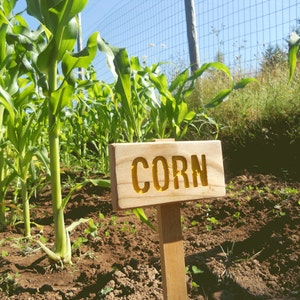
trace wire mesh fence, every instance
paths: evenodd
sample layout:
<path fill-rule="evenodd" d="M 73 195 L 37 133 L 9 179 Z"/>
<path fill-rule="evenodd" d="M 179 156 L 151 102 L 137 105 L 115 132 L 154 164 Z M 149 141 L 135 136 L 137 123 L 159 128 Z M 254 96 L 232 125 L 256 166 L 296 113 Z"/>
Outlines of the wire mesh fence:
<path fill-rule="evenodd" d="M 242 74 L 253 74 L 259 71 L 267 47 L 278 47 L 286 52 L 288 45 L 287 41 L 290 33 L 297 28 L 300 17 L 300 1 L 294 0 L 195 0 L 195 8 L 200 56 L 200 63 L 221 60 L 233 70 Z M 165 66 L 165 72 L 175 72 L 190 65 L 189 59 L 184 0 L 118 0 L 116 6 L 104 13 L 104 17 L 98 20 L 85 29 L 85 22 L 91 14 L 100 9 L 104 5 L 98 0 L 91 1 L 87 9 L 83 14 L 83 37 L 87 38 L 93 31 L 100 31 L 101 36 L 109 43 L 118 47 L 125 47 L 130 56 L 138 56 L 141 62 L 148 65 L 159 62 L 169 62 Z M 105 65 L 105 56 L 99 55 L 94 64 L 100 79 L 109 80 L 111 76 Z"/>

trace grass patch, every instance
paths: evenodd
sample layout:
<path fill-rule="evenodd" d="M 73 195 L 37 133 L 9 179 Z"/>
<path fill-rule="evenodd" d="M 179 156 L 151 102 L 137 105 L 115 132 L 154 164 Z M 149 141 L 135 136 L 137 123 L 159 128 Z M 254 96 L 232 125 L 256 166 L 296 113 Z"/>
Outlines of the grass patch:
<path fill-rule="evenodd" d="M 249 84 L 245 89 L 232 93 L 227 101 L 215 108 L 205 112 L 217 125 L 218 133 L 217 137 L 222 140 L 225 157 L 229 160 L 234 159 L 236 169 L 246 164 L 257 165 L 268 169 L 272 168 L 291 169 L 289 168 L 299 169 L 299 154 L 297 149 L 300 149 L 300 76 L 295 76 L 292 84 L 288 85 L 288 78 L 289 70 L 287 65 L 283 63 L 274 67 L 266 69 L 257 76 L 258 82 Z M 225 88 L 228 84 L 223 76 L 216 72 L 211 72 L 210 75 L 204 78 L 191 98 L 190 103 L 196 110 L 202 111 L 203 104 L 207 103 L 220 88 Z M 189 137 L 193 139 L 206 139 L 211 137 L 205 129 L 201 132 L 196 134 L 192 130 Z M 209 126 L 213 126 L 211 122 Z"/>

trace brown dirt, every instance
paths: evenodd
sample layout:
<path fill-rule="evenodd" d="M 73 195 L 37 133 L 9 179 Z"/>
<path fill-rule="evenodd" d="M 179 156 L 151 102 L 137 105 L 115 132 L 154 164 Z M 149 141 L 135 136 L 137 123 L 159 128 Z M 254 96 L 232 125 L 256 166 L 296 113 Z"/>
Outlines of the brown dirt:
<path fill-rule="evenodd" d="M 181 209 L 187 274 L 188 294 L 190 299 L 300 299 L 300 239 L 299 234 L 300 224 L 299 181 L 288 181 L 269 175 L 245 172 L 227 180 L 227 197 L 183 203 Z M 1 255 L 0 260 L 0 299 L 162 299 L 162 291 L 158 235 L 147 226 L 139 222 L 132 212 L 112 212 L 110 192 L 91 186 L 87 186 L 74 194 L 67 207 L 65 215 L 67 225 L 81 218 L 92 218 L 93 224 L 83 223 L 71 232 L 71 239 L 73 246 L 73 265 L 62 267 L 52 265 L 36 243 L 22 238 L 22 225 L 6 228 L 0 234 Z M 49 188 L 45 188 L 32 202 L 32 219 L 44 227 L 32 227 L 33 238 L 46 237 L 48 246 L 53 245 L 53 231 Z M 146 208 L 146 213 L 152 222 L 156 224 L 156 208 Z"/>

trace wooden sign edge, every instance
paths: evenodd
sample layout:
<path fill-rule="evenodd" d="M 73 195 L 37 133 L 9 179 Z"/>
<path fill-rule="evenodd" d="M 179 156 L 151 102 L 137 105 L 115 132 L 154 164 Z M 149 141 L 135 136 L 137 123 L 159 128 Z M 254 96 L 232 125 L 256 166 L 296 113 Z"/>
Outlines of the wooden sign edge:
<path fill-rule="evenodd" d="M 118 202 L 118 192 L 117 183 L 118 185 L 116 173 L 116 168 L 115 161 L 116 163 L 115 150 L 115 146 L 116 144 L 115 143 L 109 145 L 109 150 L 110 170 L 110 176 L 111 184 L 112 202 L 113 210 L 121 210 L 124 208 L 119 207 Z"/>
<path fill-rule="evenodd" d="M 146 142 L 138 143 L 140 142 L 132 143 L 113 143 L 109 145 L 110 172 L 111 184 L 112 202 L 113 210 L 123 210 L 136 208 L 130 206 L 124 205 L 126 206 L 119 205 L 118 184 L 116 172 L 116 149 L 118 146 L 125 147 L 136 146 L 140 144 L 154 144 L 158 146 L 160 143 L 167 144 L 171 144 L 175 142 L 171 140 L 157 140 L 154 142 Z M 162 204 L 169 205 L 173 203 L 183 202 L 190 201 L 198 201 L 202 199 L 215 199 L 226 195 L 225 185 L 224 162 L 221 166 L 222 168 L 223 179 L 224 181 L 222 187 L 223 193 L 219 195 L 211 197 L 207 196 L 202 196 L 198 198 L 183 200 L 173 201 L 161 203 Z M 203 141 L 178 141 L 174 143 L 183 143 L 181 144 L 190 143 L 216 143 L 220 147 L 220 151 L 222 162 L 223 160 L 223 153 L 222 144 L 220 140 L 207 140 Z M 138 207 L 148 207 L 155 206 L 161 204 L 154 203 L 152 204 L 143 204 Z"/>

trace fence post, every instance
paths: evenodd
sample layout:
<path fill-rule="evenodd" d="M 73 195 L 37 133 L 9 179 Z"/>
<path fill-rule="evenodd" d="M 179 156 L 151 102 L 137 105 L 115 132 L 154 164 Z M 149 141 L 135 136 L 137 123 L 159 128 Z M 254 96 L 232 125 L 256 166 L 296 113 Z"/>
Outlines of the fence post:
<path fill-rule="evenodd" d="M 195 9 L 194 0 L 185 0 L 186 26 L 187 24 L 187 35 L 189 48 L 189 52 L 191 67 L 191 71 L 192 73 L 200 67 L 200 57 L 198 43 L 198 38 L 197 33 L 196 22 Z"/>

